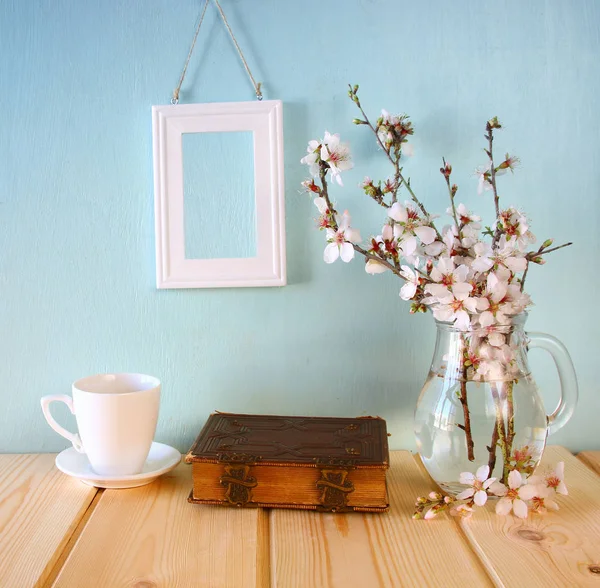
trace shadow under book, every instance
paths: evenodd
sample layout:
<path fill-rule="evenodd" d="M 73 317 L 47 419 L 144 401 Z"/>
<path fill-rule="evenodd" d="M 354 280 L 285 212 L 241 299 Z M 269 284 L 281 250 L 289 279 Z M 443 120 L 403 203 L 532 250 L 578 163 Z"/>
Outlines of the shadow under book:
<path fill-rule="evenodd" d="M 386 474 L 390 462 L 385 421 L 378 417 L 340 418 L 328 417 L 302 417 L 217 413 L 211 415 L 184 460 L 192 465 L 193 488 L 188 499 L 191 503 L 244 507 L 290 508 L 334 512 L 382 512 L 388 509 Z"/>

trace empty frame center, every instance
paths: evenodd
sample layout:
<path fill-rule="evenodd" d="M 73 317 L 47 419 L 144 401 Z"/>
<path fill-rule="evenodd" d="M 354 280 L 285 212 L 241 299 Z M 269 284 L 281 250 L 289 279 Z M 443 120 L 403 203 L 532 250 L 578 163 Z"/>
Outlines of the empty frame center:
<path fill-rule="evenodd" d="M 257 239 L 255 193 L 253 131 L 229 132 L 182 133 L 184 209 L 185 259 L 253 258 L 257 256 Z"/>

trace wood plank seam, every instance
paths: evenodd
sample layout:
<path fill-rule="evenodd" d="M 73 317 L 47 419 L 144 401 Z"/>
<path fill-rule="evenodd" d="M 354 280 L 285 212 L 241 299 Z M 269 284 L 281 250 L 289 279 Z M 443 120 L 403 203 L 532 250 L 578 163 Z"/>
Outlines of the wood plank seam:
<path fill-rule="evenodd" d="M 476 541 L 470 530 L 462 517 L 453 517 L 446 511 L 445 516 L 453 521 L 460 535 L 470 550 L 473 551 L 482 568 L 492 584 L 498 588 L 504 588 L 504 585 L 492 564 L 483 550 Z M 438 486 L 428 472 L 418 454 L 412 454 L 415 460 L 423 473 L 431 482 L 432 491 L 439 491 Z"/>
<path fill-rule="evenodd" d="M 477 542 L 468 526 L 468 522 L 462 519 L 462 517 L 453 517 L 448 514 L 449 517 L 455 519 L 455 523 L 458 527 L 466 542 L 473 551 L 477 557 L 482 563 L 486 573 L 496 588 L 505 588 L 504 584 L 497 573 L 492 563 L 485 552 Z"/>
<path fill-rule="evenodd" d="M 96 508 L 104 492 L 103 488 L 96 488 L 97 492 L 80 519 L 76 523 L 61 553 L 56 561 L 46 576 L 46 570 L 42 577 L 46 577 L 46 580 L 39 585 L 44 588 L 50 588 L 54 583 L 64 564 L 85 528 L 89 519 Z"/>
<path fill-rule="evenodd" d="M 596 473 L 600 475 L 600 451 L 586 451 L 578 453 L 576 457 L 589 468 Z"/>
<path fill-rule="evenodd" d="M 257 588 L 271 588 L 271 539 L 270 535 L 271 519 L 271 509 L 261 509 L 257 527 L 257 573 L 256 584 Z"/>

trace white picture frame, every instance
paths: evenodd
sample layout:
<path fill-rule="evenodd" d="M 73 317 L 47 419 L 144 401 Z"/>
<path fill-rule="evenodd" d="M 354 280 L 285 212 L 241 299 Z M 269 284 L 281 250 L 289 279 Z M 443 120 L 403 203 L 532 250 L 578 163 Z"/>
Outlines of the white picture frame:
<path fill-rule="evenodd" d="M 285 221 L 282 113 L 282 103 L 278 100 L 251 102 L 161 105 L 152 107 L 155 204 L 156 264 L 156 284 L 158 289 L 177 288 L 205 288 L 282 286 L 286 284 Z M 256 225 L 256 257 L 213 259 L 187 259 L 185 253 L 183 161 L 182 137 L 184 133 L 234 132 L 251 131 L 253 135 L 254 157 L 254 182 Z"/>

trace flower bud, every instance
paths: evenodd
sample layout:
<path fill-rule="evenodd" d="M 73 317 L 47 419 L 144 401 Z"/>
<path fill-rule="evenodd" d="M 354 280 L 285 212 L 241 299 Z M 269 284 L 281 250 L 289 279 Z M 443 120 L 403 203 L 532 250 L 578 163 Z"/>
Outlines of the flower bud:
<path fill-rule="evenodd" d="M 539 265 L 543 265 L 546 263 L 544 258 L 540 256 L 538 256 L 531 259 L 532 262 L 535 263 Z"/>
<path fill-rule="evenodd" d="M 433 501 L 437 501 L 441 500 L 442 497 L 440 493 L 432 491 L 432 492 L 429 493 L 428 498 Z"/>
<path fill-rule="evenodd" d="M 542 249 L 544 249 L 550 247 L 553 243 L 554 242 L 553 239 L 547 239 L 542 245 Z"/>

